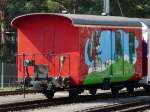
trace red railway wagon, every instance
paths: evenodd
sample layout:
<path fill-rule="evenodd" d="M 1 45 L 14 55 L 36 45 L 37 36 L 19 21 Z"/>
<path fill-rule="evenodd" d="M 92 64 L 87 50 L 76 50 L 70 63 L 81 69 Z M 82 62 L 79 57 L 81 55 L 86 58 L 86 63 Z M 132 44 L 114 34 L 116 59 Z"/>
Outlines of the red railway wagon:
<path fill-rule="evenodd" d="M 52 98 L 55 92 L 61 90 L 65 90 L 69 91 L 69 96 L 75 96 L 83 91 L 83 90 L 88 89 L 91 94 L 96 94 L 97 87 L 104 90 L 111 89 L 113 93 L 117 93 L 121 88 L 126 87 L 128 91 L 133 91 L 136 86 L 141 84 L 148 85 L 149 79 L 148 71 L 147 66 L 147 52 L 148 38 L 149 20 L 123 17 L 101 16 L 84 15 L 64 14 L 36 13 L 32 13 L 34 14 L 29 14 L 20 16 L 16 18 L 12 21 L 12 26 L 17 28 L 18 36 L 18 54 L 17 58 L 18 70 L 18 80 L 22 80 L 26 83 L 32 83 L 34 89 L 38 91 L 43 92 L 48 98 Z"/>

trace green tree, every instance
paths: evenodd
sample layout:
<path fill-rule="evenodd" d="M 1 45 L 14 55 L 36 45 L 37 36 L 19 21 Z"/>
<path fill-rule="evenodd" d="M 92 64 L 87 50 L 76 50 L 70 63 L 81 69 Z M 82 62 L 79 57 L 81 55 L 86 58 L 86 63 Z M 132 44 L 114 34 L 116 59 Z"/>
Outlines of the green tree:
<path fill-rule="evenodd" d="M 147 18 L 149 17 L 150 9 L 150 0 L 110 0 L 110 14 L 114 16 L 122 16 L 121 11 L 122 8 L 123 16 L 132 17 L 136 17 Z M 120 6 L 119 8 L 119 4 L 120 2 Z"/>
<path fill-rule="evenodd" d="M 57 13 L 61 13 L 63 9 L 64 10 L 68 11 L 68 13 L 85 14 L 101 15 L 103 8 L 103 0 L 10 0 L 10 1 L 6 9 L 5 18 L 5 23 L 6 31 L 15 32 L 10 25 L 11 20 L 15 17 L 23 14 L 32 13 L 46 12 Z M 121 11 L 122 9 L 123 15 L 124 16 L 131 17 L 135 17 L 150 18 L 149 14 L 150 12 L 150 0 L 110 0 L 110 15 L 115 16 L 122 16 Z M 12 49 L 13 52 L 15 52 L 17 47 L 17 44 L 13 42 L 9 41 L 10 40 L 9 37 L 13 37 L 12 35 L 8 35 L 7 44 L 8 49 Z M 7 53 L 5 54 L 9 55 L 10 51 L 8 50 L 6 50 Z"/>

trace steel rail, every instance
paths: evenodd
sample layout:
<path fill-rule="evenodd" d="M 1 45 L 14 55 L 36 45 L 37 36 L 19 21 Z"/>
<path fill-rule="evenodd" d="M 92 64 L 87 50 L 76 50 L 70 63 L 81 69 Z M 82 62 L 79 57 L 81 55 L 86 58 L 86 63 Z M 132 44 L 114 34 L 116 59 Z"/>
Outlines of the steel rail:
<path fill-rule="evenodd" d="M 0 112 L 14 111 L 25 110 L 32 109 L 36 109 L 41 107 L 45 107 L 57 105 L 76 103 L 82 103 L 87 102 L 94 101 L 98 99 L 105 99 L 112 98 L 116 98 L 116 96 L 115 96 L 110 93 L 102 93 L 95 96 L 91 97 L 88 97 L 91 95 L 82 95 L 77 98 L 73 99 L 71 99 L 67 97 L 57 98 L 50 100 L 36 100 L 32 101 L 18 102 L 3 104 L 0 105 Z M 117 97 L 122 98 L 132 97 L 127 93 L 122 93 Z M 135 92 L 137 93 L 132 96 L 138 96 L 142 94 L 144 95 L 150 95 L 150 93 L 145 93 L 143 94 L 143 92 L 139 91 L 137 92 Z M 95 112 L 95 110 L 94 109 L 97 109 L 93 107 L 93 111 L 92 108 L 90 109 L 82 110 L 79 112 L 86 111 L 84 112 L 88 111 L 86 112 L 93 112 L 91 111 Z M 97 107 L 97 108 L 98 112 L 99 111 L 98 109 L 105 110 L 106 108 L 105 106 L 105 109 L 101 107 L 102 108 Z M 111 106 L 113 107 L 108 107 L 110 108 L 114 108 L 115 105 Z M 119 108 L 122 105 L 118 105 Z M 117 106 L 116 104 L 116 106 L 115 109 Z"/>
<path fill-rule="evenodd" d="M 13 95 L 18 95 L 25 94 L 38 93 L 36 91 L 30 90 L 24 90 L 26 91 L 20 90 L 14 90 L 12 91 L 2 91 L 0 92 L 0 96 Z"/>
<path fill-rule="evenodd" d="M 133 112 L 142 111 L 148 109 L 150 109 L 150 99 L 142 99 L 144 100 L 136 101 L 132 101 L 128 103 L 124 103 L 116 104 L 105 106 L 101 106 L 89 108 L 83 110 L 77 111 L 75 112 L 116 112 L 114 111 L 119 112 Z"/>

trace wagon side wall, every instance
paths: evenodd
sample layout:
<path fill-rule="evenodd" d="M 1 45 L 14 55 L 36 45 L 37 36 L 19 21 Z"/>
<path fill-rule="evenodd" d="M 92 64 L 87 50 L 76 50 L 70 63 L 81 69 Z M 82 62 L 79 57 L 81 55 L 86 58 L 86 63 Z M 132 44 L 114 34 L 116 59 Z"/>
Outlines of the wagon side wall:
<path fill-rule="evenodd" d="M 50 52 L 57 55 L 62 55 L 66 54 L 70 56 L 70 74 L 72 79 L 72 83 L 75 84 L 79 84 L 79 75 L 78 71 L 79 67 L 79 35 L 78 28 L 74 27 L 71 22 L 71 21 L 65 18 L 52 15 L 40 15 L 36 16 L 31 16 L 24 18 L 18 22 L 18 53 L 36 53 L 40 54 Z M 53 67 L 49 68 L 51 69 L 51 76 L 57 76 L 59 71 L 58 59 L 59 58 L 55 57 L 56 59 L 54 63 L 53 62 Z M 23 77 L 22 62 L 22 58 L 18 56 L 18 68 L 19 72 L 18 75 L 18 79 L 20 79 Z M 40 64 L 44 63 L 48 63 L 48 59 L 44 57 L 36 56 L 35 55 L 36 63 Z M 67 61 L 62 71 L 62 76 L 64 76 L 69 73 L 68 67 L 69 61 Z M 31 78 L 34 74 L 33 73 L 34 71 L 32 67 L 31 67 L 29 73 L 30 71 Z M 33 58 L 29 56 L 25 58 Z M 55 58 L 51 59 L 52 60 Z"/>

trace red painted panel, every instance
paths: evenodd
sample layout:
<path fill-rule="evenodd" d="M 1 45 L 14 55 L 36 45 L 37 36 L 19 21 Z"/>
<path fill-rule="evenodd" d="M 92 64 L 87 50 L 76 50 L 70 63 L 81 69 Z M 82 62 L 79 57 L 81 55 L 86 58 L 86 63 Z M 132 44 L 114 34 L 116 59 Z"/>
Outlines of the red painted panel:
<path fill-rule="evenodd" d="M 41 55 L 35 55 L 36 64 L 49 64 L 49 60 L 54 60 L 50 63 L 54 63 L 49 65 L 53 65 L 55 66 L 50 66 L 51 74 L 51 76 L 55 76 L 59 75 L 59 59 L 60 54 L 64 55 L 64 54 L 68 54 L 70 56 L 70 74 L 72 78 L 73 83 L 79 84 L 79 57 L 79 39 L 78 28 L 72 26 L 69 19 L 68 21 L 66 18 L 63 18 L 51 15 L 36 15 L 34 16 L 29 16 L 25 17 L 17 23 L 18 31 L 18 53 L 26 53 L 39 54 L 46 53 L 50 52 L 54 54 L 59 54 L 58 56 L 51 56 L 51 59 L 47 56 Z M 64 63 L 61 73 L 62 76 L 66 76 L 69 72 L 68 68 L 69 64 L 68 60 L 67 59 Z M 23 77 L 23 74 L 20 72 L 23 72 L 21 66 L 22 62 L 22 57 L 18 57 L 18 70 L 19 68 L 18 77 L 19 79 Z M 33 70 L 34 69 L 30 67 L 29 69 L 29 73 L 31 77 L 34 75 Z M 29 56 L 25 56 L 25 60 L 29 58 Z"/>

